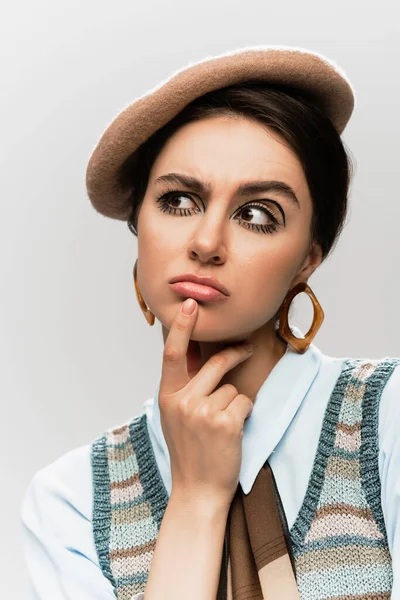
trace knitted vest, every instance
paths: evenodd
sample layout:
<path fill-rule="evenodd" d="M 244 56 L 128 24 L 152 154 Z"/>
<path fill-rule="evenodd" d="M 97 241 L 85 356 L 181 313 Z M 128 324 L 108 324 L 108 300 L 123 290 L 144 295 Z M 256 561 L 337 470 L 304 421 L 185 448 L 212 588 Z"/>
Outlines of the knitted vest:
<path fill-rule="evenodd" d="M 393 578 L 391 560 L 380 499 L 381 489 L 378 466 L 378 432 L 379 404 L 382 391 L 400 358 L 379 359 L 346 358 L 326 408 L 317 450 L 307 490 L 297 517 L 290 531 L 298 589 L 302 600 L 368 600 L 389 599 Z M 109 429 L 92 443 L 91 454 L 93 485 L 93 535 L 101 569 L 111 583 L 118 600 L 130 600 L 132 595 L 145 590 L 158 533 L 169 497 L 158 469 L 147 428 L 146 414 L 142 413 L 121 426 Z"/>

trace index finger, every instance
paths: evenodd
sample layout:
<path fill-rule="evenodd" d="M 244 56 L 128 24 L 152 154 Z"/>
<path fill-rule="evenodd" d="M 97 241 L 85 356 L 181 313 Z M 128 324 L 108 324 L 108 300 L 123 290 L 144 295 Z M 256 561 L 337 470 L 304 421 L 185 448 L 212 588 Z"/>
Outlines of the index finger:
<path fill-rule="evenodd" d="M 162 373 L 159 391 L 160 394 L 172 394 L 184 387 L 190 380 L 187 368 L 187 362 L 186 357 L 190 338 L 197 318 L 198 310 L 198 303 L 193 299 L 187 298 L 180 306 L 174 318 L 164 346 L 162 366 Z M 184 310 L 190 305 L 189 300 L 195 303 L 194 309 L 191 314 L 185 314 Z"/>

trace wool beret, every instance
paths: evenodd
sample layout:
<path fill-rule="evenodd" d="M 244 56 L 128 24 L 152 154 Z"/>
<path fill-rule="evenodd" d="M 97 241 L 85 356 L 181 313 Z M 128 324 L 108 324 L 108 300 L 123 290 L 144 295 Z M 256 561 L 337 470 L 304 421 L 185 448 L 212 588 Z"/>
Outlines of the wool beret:
<path fill-rule="evenodd" d="M 120 175 L 125 161 L 152 135 L 180 112 L 192 101 L 210 91 L 246 81 L 252 81 L 288 85 L 307 93 L 330 119 L 341 136 L 355 107 L 355 96 L 354 89 L 343 70 L 335 62 L 316 52 L 299 47 L 271 45 L 246 46 L 232 51 L 206 57 L 171 73 L 168 77 L 134 100 L 114 118 L 102 134 L 89 159 L 86 172 L 86 188 L 89 199 L 96 210 L 104 215 L 115 219 L 126 220 L 130 217 L 132 204 L 132 190 Z"/>

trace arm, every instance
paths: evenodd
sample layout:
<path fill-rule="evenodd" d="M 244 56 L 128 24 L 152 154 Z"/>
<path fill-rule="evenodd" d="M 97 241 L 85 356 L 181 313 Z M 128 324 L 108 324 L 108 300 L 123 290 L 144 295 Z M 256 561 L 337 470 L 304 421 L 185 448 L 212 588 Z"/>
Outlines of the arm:
<path fill-rule="evenodd" d="M 190 498 L 178 492 L 172 492 L 163 518 L 158 536 L 143 600 L 208 600 L 216 598 L 219 580 L 225 531 L 229 508 L 199 498 Z"/>
<path fill-rule="evenodd" d="M 379 427 L 379 444 L 380 448 L 379 459 L 379 467 L 381 483 L 381 500 L 388 540 L 389 549 L 392 560 L 393 577 L 392 600 L 400 600 L 400 365 L 393 372 L 383 391 L 380 404 Z"/>

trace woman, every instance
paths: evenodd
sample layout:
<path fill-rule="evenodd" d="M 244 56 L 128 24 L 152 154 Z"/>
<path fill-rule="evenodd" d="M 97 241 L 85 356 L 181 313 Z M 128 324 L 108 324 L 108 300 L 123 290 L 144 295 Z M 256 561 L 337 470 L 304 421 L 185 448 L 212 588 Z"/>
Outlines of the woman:
<path fill-rule="evenodd" d="M 164 341 L 161 377 L 155 394 L 129 422 L 110 429 L 87 446 L 73 450 L 36 474 L 25 496 L 22 511 L 26 555 L 32 583 L 31 598 L 103 599 L 136 600 L 169 599 L 322 598 L 400 598 L 400 488 L 399 483 L 400 445 L 395 433 L 399 414 L 400 358 L 337 358 L 324 355 L 312 341 L 325 315 L 307 280 L 333 250 L 345 222 L 351 163 L 340 137 L 353 111 L 354 92 L 343 72 L 325 57 L 297 48 L 257 46 L 209 58 L 183 69 L 123 110 L 104 133 L 88 164 L 87 187 L 92 205 L 104 215 L 126 221 L 138 240 L 138 259 L 133 271 L 138 302 L 149 325 L 160 319 Z M 314 306 L 314 322 L 306 335 L 289 323 L 288 310 L 295 295 L 305 290 Z"/>

